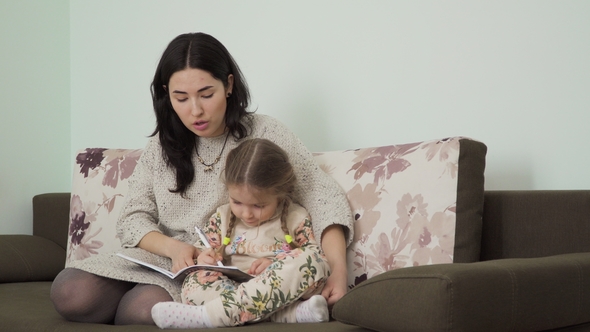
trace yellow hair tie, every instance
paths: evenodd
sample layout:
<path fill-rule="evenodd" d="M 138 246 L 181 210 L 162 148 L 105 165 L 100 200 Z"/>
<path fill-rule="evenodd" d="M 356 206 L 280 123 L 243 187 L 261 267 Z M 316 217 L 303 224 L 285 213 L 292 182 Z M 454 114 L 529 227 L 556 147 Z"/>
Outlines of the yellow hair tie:
<path fill-rule="evenodd" d="M 229 237 L 224 237 L 223 242 L 224 245 L 228 245 L 230 242 L 231 241 Z"/>
<path fill-rule="evenodd" d="M 291 244 L 289 243 L 293 242 L 293 240 L 292 236 L 288 235 L 285 235 L 285 238 L 287 242 L 287 243 Z"/>

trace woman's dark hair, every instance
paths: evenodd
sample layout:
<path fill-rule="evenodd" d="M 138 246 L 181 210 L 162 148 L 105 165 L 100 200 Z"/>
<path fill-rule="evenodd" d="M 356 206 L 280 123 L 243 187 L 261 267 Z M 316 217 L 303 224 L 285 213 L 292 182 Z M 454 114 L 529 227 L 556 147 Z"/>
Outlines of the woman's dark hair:
<path fill-rule="evenodd" d="M 171 77 L 174 73 L 189 68 L 203 70 L 211 74 L 214 78 L 223 82 L 224 87 L 228 88 L 228 75 L 233 75 L 234 81 L 231 95 L 227 99 L 227 106 L 225 114 L 225 124 L 232 136 L 238 140 L 248 135 L 248 129 L 242 122 L 243 117 L 249 114 L 247 110 L 250 99 L 248 87 L 241 71 L 229 52 L 218 40 L 211 36 L 203 33 L 189 33 L 180 35 L 171 41 L 164 52 L 157 67 L 151 87 L 152 100 L 157 123 L 154 131 L 151 136 L 158 134 L 163 151 L 163 156 L 167 164 L 175 169 L 176 177 L 176 188 L 169 190 L 184 196 L 189 185 L 194 179 L 195 168 L 192 162 L 192 155 L 196 148 L 198 137 L 185 126 L 173 109 L 167 89 Z"/>

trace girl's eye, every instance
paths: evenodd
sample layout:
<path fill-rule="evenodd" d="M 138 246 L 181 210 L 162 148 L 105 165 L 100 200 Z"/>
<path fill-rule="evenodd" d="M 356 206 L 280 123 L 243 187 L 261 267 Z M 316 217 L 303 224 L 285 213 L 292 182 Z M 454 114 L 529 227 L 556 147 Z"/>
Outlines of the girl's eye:
<path fill-rule="evenodd" d="M 261 209 L 265 206 L 261 205 L 254 205 L 254 207 L 258 209 Z"/>
<path fill-rule="evenodd" d="M 209 94 L 211 95 L 206 95 L 202 96 L 202 98 L 207 99 L 211 98 L 213 95 L 214 94 Z"/>
<path fill-rule="evenodd" d="M 181 103 L 186 101 L 187 99 L 188 101 L 188 98 L 185 98 L 181 99 L 177 99 L 177 101 Z"/>

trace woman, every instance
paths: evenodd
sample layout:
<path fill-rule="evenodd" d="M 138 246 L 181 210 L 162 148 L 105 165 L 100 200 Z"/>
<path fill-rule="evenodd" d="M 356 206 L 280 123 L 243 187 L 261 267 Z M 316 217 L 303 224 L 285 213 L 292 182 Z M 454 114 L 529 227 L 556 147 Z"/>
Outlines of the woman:
<path fill-rule="evenodd" d="M 322 293 L 330 306 L 346 293 L 346 247 L 352 238 L 352 217 L 345 195 L 336 183 L 316 165 L 311 154 L 290 130 L 273 118 L 248 112 L 249 94 L 246 83 L 237 65 L 225 47 L 213 37 L 202 33 L 192 33 L 178 36 L 168 45 L 159 62 L 151 87 L 157 126 L 144 151 L 129 183 L 129 193 L 116 228 L 125 254 L 144 260 L 154 261 L 160 266 L 176 271 L 194 263 L 200 252 L 192 244 L 196 241 L 195 226 L 203 226 L 218 206 L 228 201 L 227 191 L 220 179 L 220 172 L 228 151 L 237 146 L 245 138 L 265 138 L 274 142 L 287 152 L 299 179 L 294 198 L 311 213 L 316 235 L 328 261 L 332 272 Z M 160 274 L 143 270 L 111 253 L 98 255 L 75 263 L 58 275 L 52 286 L 51 297 L 57 311 L 68 320 L 83 322 L 126 324 L 154 324 L 150 310 L 157 302 L 179 301 L 181 284 Z"/>

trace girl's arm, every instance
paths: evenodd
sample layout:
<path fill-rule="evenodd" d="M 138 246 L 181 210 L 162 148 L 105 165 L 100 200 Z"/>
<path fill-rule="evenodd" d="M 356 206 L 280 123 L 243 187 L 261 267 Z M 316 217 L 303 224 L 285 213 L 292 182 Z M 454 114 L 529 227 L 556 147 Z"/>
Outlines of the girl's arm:
<path fill-rule="evenodd" d="M 253 262 L 250 268 L 247 272 L 249 274 L 254 275 L 258 275 L 263 272 L 266 268 L 272 264 L 272 260 L 268 258 L 259 258 Z"/>

